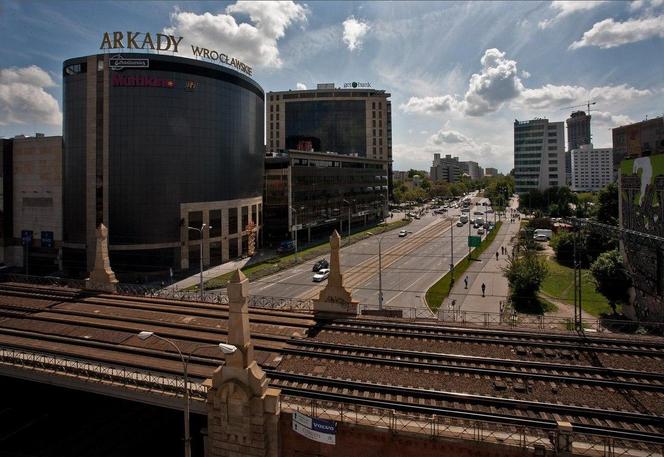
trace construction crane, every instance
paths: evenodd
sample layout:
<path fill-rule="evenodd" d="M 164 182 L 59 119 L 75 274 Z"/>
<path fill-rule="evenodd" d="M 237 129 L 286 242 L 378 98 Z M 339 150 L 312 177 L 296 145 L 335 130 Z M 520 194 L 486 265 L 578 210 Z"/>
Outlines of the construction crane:
<path fill-rule="evenodd" d="M 584 104 L 583 104 L 567 107 L 560 109 L 563 110 L 567 110 L 576 108 L 581 107 L 587 107 L 587 114 L 590 115 L 591 108 L 590 107 L 591 105 L 595 105 L 597 103 L 594 101 L 589 100 Z"/>

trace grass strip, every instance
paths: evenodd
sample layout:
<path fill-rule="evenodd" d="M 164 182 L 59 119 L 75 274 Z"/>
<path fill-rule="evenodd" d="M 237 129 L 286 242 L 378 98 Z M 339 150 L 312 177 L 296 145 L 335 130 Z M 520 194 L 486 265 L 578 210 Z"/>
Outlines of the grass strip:
<path fill-rule="evenodd" d="M 330 253 L 329 241 L 325 240 L 317 244 L 297 252 L 297 259 L 294 253 L 283 256 L 277 256 L 252 265 L 245 266 L 241 270 L 250 281 L 259 279 L 308 261 Z M 407 225 L 412 221 L 408 220 L 401 220 L 387 224 L 383 224 L 360 231 L 351 234 L 350 239 L 347 237 L 342 240 L 341 246 L 344 247 L 367 238 L 367 231 L 376 235 L 397 229 Z M 231 272 L 206 280 L 204 286 L 206 290 L 215 289 L 226 287 L 233 273 Z M 185 289 L 187 291 L 199 291 L 198 283 Z"/>
<path fill-rule="evenodd" d="M 451 291 L 453 285 L 451 281 L 453 272 L 455 278 L 461 278 L 462 276 L 474 260 L 470 260 L 466 255 L 458 264 L 454 266 L 453 271 L 447 273 L 426 291 L 426 301 L 429 307 L 434 313 L 438 311 L 444 299 L 448 297 Z M 480 246 L 472 250 L 470 255 L 472 259 L 476 259 L 491 245 L 502 225 L 502 221 L 498 221 L 491 232 L 486 237 L 482 242 Z"/>

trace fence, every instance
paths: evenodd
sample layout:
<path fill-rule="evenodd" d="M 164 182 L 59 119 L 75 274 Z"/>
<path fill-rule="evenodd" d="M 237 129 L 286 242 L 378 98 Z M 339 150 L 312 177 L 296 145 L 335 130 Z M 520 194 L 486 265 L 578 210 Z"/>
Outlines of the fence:
<path fill-rule="evenodd" d="M 401 412 L 386 408 L 368 407 L 351 403 L 310 399 L 288 395 L 281 395 L 281 407 L 283 412 L 298 412 L 315 417 L 331 420 L 344 424 L 365 426 L 386 429 L 396 433 L 408 433 L 435 437 L 467 440 L 492 443 L 540 451 L 538 455 L 544 455 L 544 450 L 555 452 L 560 445 L 556 423 L 552 422 L 550 427 L 524 426 L 495 422 L 488 420 L 462 419 L 435 414 L 427 415 Z M 661 443 L 634 439 L 616 439 L 610 436 L 587 433 L 575 434 L 571 445 L 573 454 L 592 456 L 615 457 L 627 456 L 640 457 L 663 457 L 664 447 Z"/>

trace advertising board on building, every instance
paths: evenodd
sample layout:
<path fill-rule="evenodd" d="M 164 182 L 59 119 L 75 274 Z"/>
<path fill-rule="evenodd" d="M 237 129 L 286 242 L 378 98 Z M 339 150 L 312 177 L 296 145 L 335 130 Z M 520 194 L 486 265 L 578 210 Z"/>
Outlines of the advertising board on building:
<path fill-rule="evenodd" d="M 336 422 L 317 418 L 313 418 L 297 412 L 294 412 L 292 418 L 292 426 L 294 431 L 303 436 L 314 441 L 326 444 L 335 445 L 336 443 L 336 430 L 337 432 Z"/>

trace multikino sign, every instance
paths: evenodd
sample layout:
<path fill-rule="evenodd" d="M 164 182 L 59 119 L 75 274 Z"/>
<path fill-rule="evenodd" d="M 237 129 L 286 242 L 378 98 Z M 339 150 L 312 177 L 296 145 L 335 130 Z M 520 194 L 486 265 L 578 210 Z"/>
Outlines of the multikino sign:
<path fill-rule="evenodd" d="M 149 33 L 127 31 L 125 32 L 116 31 L 111 33 L 107 32 L 104 33 L 100 47 L 101 50 L 124 49 L 131 49 L 179 52 L 179 46 L 184 37 L 167 34 L 157 33 L 153 35 Z M 233 67 L 247 75 L 252 76 L 253 71 L 252 67 L 236 58 L 229 56 L 221 51 L 213 50 L 202 47 L 191 45 L 191 49 L 194 56 L 221 63 Z M 116 65 L 114 69 L 129 68 L 131 64 L 124 65 L 124 61 L 121 65 Z M 147 69 L 147 65 L 143 67 Z"/>

